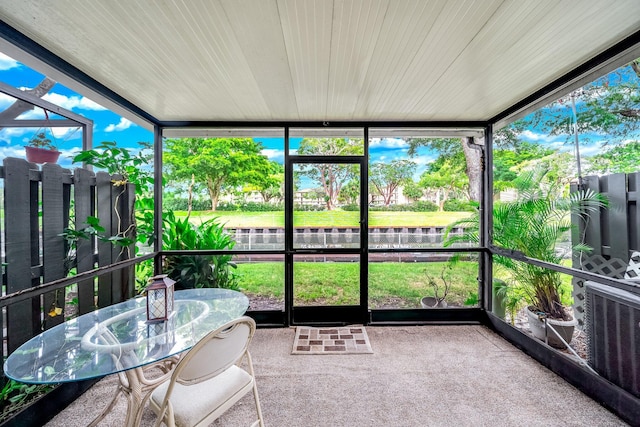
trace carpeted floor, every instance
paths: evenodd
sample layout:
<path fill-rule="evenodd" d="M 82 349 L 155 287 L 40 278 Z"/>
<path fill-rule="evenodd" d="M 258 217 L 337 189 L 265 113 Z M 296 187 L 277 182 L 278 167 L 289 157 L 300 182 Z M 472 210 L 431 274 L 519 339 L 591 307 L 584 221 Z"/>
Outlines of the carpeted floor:
<path fill-rule="evenodd" d="M 526 426 L 626 426 L 624 422 L 557 376 L 483 326 L 454 326 L 378 327 L 367 326 L 366 331 L 375 353 L 366 355 L 299 356 L 291 354 L 295 328 L 259 329 L 251 345 L 259 392 L 266 424 L 271 427 L 380 426 Z M 47 426 L 85 426 L 104 406 L 112 395 L 116 379 L 112 376 L 103 380 L 55 417 Z M 253 399 L 248 395 L 212 425 L 230 427 L 251 425 L 254 415 Z M 125 405 L 121 398 L 113 412 L 99 425 L 119 427 L 123 425 Z M 154 416 L 148 408 L 144 414 L 142 426 L 153 426 Z"/>
<path fill-rule="evenodd" d="M 306 354 L 313 355 L 336 354 L 368 354 L 373 353 L 366 331 L 365 327 L 359 326 L 324 328 L 320 328 L 303 326 L 297 326 L 293 345 L 292 354 L 298 354 L 302 355 Z"/>

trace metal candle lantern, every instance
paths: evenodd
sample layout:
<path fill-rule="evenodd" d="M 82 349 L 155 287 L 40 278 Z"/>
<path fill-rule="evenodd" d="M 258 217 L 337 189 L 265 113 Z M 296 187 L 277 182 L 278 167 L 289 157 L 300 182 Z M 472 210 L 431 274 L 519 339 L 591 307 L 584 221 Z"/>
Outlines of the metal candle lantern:
<path fill-rule="evenodd" d="M 174 307 L 174 287 L 175 281 L 171 279 L 166 275 L 159 275 L 150 278 L 148 287 L 147 288 L 147 321 L 150 323 L 164 321 L 168 319 L 172 312 Z"/>

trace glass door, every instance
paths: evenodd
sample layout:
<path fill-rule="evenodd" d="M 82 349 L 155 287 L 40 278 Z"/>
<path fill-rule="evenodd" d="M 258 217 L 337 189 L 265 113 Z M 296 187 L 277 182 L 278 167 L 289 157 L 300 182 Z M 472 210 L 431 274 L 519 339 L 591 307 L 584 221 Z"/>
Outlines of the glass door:
<path fill-rule="evenodd" d="M 319 156 L 290 156 L 287 166 L 291 179 L 290 203 L 291 209 L 290 225 L 290 249 L 288 253 L 291 287 L 291 324 L 310 323 L 365 323 L 367 319 L 366 263 L 362 236 L 366 236 L 366 204 L 362 199 L 366 192 L 363 184 L 364 156 L 349 156 L 317 157 Z"/>

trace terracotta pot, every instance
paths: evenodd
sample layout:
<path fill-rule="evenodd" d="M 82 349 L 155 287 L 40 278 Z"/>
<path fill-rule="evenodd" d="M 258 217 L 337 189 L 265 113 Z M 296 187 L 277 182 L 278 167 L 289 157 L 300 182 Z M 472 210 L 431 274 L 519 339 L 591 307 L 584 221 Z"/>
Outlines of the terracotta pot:
<path fill-rule="evenodd" d="M 46 163 L 56 163 L 60 155 L 59 151 L 42 148 L 39 147 L 25 146 L 26 157 L 27 161 L 39 164 Z"/>
<path fill-rule="evenodd" d="M 561 349 L 567 348 L 564 344 L 551 329 L 548 330 L 544 322 L 540 320 L 537 314 L 528 309 L 527 310 L 530 330 L 535 337 L 543 341 L 547 340 L 548 344 L 553 347 Z M 575 318 L 569 321 L 560 320 L 547 318 L 546 321 L 569 345 L 571 342 L 574 330 L 578 322 Z"/>
<path fill-rule="evenodd" d="M 445 308 L 448 306 L 446 302 L 447 301 L 442 300 L 438 301 L 436 298 L 432 297 L 423 297 L 421 300 L 421 304 L 423 308 Z"/>

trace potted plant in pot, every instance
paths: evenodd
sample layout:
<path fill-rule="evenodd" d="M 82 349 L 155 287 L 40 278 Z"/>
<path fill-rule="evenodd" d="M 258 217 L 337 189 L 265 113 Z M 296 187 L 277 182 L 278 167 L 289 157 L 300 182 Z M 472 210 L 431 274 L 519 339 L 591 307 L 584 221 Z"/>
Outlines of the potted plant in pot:
<path fill-rule="evenodd" d="M 43 131 L 36 133 L 25 147 L 26 157 L 29 162 L 41 164 L 44 163 L 56 163 L 59 157 L 60 153 L 52 142 L 50 138 L 47 137 L 46 133 Z"/>
<path fill-rule="evenodd" d="M 446 308 L 448 305 L 445 299 L 448 294 L 450 286 L 450 278 L 446 273 L 447 270 L 451 270 L 451 265 L 446 264 L 443 268 L 440 274 L 440 279 L 442 282 L 442 287 L 438 283 L 436 278 L 435 278 L 426 271 L 425 272 L 427 278 L 427 282 L 433 289 L 433 296 L 426 296 L 421 299 L 421 306 L 424 308 Z"/>
<path fill-rule="evenodd" d="M 493 217 L 493 244 L 512 250 L 523 256 L 553 264 L 561 264 L 566 257 L 559 244 L 574 227 L 571 221 L 572 214 L 585 218 L 592 212 L 606 205 L 606 200 L 599 194 L 588 189 L 575 192 L 565 197 L 561 187 L 544 179 L 548 171 L 535 170 L 524 173 L 514 181 L 518 196 L 516 200 L 494 206 Z M 567 306 L 562 303 L 562 275 L 557 271 L 530 264 L 523 260 L 497 255 L 493 259 L 498 266 L 502 267 L 508 287 L 507 292 L 520 297 L 526 307 L 531 331 L 538 338 L 548 341 L 550 345 L 563 349 L 564 345 L 553 332 L 545 330 L 548 323 L 563 337 L 566 342 L 570 342 L 576 322 Z M 478 242 L 479 216 L 477 212 L 472 217 L 456 221 L 447 228 L 444 245 L 449 246 L 457 242 Z M 581 243 L 569 245 L 574 252 L 590 251 L 589 247 Z M 464 227 L 466 231 L 460 235 L 448 234 L 455 227 Z"/>

